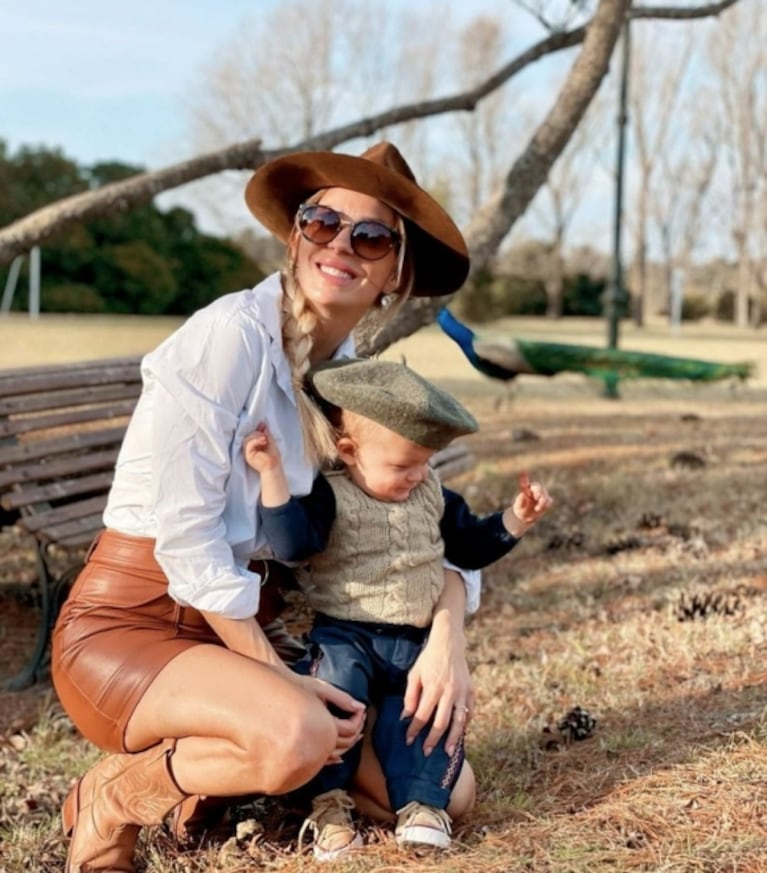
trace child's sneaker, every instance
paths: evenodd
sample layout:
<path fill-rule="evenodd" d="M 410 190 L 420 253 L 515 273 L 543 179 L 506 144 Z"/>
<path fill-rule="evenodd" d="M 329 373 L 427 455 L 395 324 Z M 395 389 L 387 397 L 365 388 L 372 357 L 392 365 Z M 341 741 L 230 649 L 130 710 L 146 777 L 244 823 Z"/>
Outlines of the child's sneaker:
<path fill-rule="evenodd" d="M 451 844 L 451 820 L 449 816 L 444 810 L 413 801 L 398 811 L 398 817 L 395 832 L 395 838 L 398 844 L 406 846 L 425 845 L 447 850 Z"/>
<path fill-rule="evenodd" d="M 362 838 L 356 830 L 352 820 L 353 800 L 345 790 L 336 789 L 314 797 L 312 804 L 312 811 L 303 824 L 299 833 L 298 842 L 300 848 L 306 829 L 311 829 L 314 835 L 313 856 L 320 861 L 332 860 L 362 845 Z"/>

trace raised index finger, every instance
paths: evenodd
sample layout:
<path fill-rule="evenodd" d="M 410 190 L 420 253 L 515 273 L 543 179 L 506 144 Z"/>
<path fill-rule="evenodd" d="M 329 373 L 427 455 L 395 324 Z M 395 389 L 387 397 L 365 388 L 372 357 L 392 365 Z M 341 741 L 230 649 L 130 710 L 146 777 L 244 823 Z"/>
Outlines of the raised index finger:
<path fill-rule="evenodd" d="M 519 485 L 521 493 L 528 499 L 534 502 L 535 498 L 531 488 L 529 476 L 526 471 L 522 471 L 519 475 Z"/>

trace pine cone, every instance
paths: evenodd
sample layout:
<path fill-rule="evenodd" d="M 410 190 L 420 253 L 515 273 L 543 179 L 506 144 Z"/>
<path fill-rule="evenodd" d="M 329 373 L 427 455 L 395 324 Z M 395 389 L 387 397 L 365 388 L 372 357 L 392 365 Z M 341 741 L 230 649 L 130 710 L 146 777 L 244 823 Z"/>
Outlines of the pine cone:
<path fill-rule="evenodd" d="M 585 536 L 580 530 L 574 530 L 568 533 L 557 532 L 552 535 L 546 544 L 546 551 L 554 551 L 562 549 L 577 549 L 582 548 L 585 542 Z"/>
<path fill-rule="evenodd" d="M 673 455 L 670 462 L 672 468 L 681 468 L 693 470 L 701 469 L 706 466 L 706 459 L 696 452 L 682 450 Z"/>
<path fill-rule="evenodd" d="M 597 724 L 597 720 L 590 713 L 578 706 L 576 706 L 567 713 L 557 724 L 557 728 L 567 742 L 584 740 L 591 736 Z"/>
<path fill-rule="evenodd" d="M 737 592 L 716 591 L 682 595 L 675 609 L 675 614 L 679 622 L 700 619 L 705 619 L 712 615 L 733 616 L 741 612 L 745 608 Z"/>
<path fill-rule="evenodd" d="M 614 540 L 606 545 L 604 549 L 605 553 L 609 555 L 613 555 L 623 551 L 633 550 L 641 548 L 645 545 L 645 541 L 641 537 L 635 536 L 626 537 Z"/>

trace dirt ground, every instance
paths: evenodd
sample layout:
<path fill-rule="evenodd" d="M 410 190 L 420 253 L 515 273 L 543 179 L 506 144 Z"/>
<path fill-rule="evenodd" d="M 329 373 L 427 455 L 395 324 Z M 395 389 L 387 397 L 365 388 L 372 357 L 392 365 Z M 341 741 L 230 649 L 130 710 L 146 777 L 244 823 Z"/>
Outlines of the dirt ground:
<path fill-rule="evenodd" d="M 17 674 L 24 664 L 34 643 L 37 627 L 36 610 L 32 609 L 19 598 L 3 594 L 0 603 L 2 614 L 0 649 L 0 682 L 4 683 L 6 679 Z M 51 703 L 52 690 L 49 682 L 42 682 L 22 692 L 13 692 L 4 688 L 0 689 L 0 743 L 14 734 L 31 729 L 37 721 L 40 711 Z"/>
<path fill-rule="evenodd" d="M 30 729 L 35 723 L 42 708 L 47 708 L 53 701 L 53 692 L 49 682 L 43 681 L 21 692 L 10 691 L 4 686 L 7 679 L 18 674 L 33 651 L 39 622 L 39 609 L 36 580 L 37 574 L 33 541 L 13 527 L 0 528 L 0 554 L 2 558 L 0 565 L 0 744 L 12 734 Z"/>

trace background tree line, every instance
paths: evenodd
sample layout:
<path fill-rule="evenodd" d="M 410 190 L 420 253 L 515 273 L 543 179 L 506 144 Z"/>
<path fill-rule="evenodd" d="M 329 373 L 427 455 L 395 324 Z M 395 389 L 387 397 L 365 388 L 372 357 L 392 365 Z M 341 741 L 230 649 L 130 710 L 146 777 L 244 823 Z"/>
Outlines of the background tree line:
<path fill-rule="evenodd" d="M 193 212 L 180 207 L 160 208 L 152 202 L 129 211 L 74 225 L 46 242 L 42 275 L 42 309 L 47 312 L 162 314 L 186 315 L 225 292 L 249 286 L 280 265 L 282 246 L 251 230 L 237 234 L 233 241 L 199 231 Z M 470 289 L 455 300 L 458 311 L 467 319 L 479 322 L 512 315 L 600 316 L 610 270 L 609 256 L 588 245 L 557 253 L 549 239 L 519 239 L 503 249 L 493 263 L 493 269 L 474 276 Z M 83 167 L 56 149 L 22 147 L 12 154 L 0 139 L 0 222 L 9 223 L 50 201 L 137 174 L 143 168 L 112 162 Z M 734 321 L 734 290 L 737 272 L 733 265 L 717 259 L 694 266 L 690 280 L 692 287 L 709 290 L 686 293 L 681 319 L 694 319 L 710 315 L 729 321 Z M 644 264 L 646 282 L 659 288 L 666 279 L 661 264 Z M 27 305 L 25 275 L 13 303 L 18 311 Z M 629 300 L 622 304 L 621 316 L 629 316 Z M 554 294 L 551 285 L 553 272 L 557 274 Z M 628 285 L 629 299 L 637 299 Z"/>
<path fill-rule="evenodd" d="M 234 242 L 203 233 L 197 227 L 193 213 L 180 207 L 160 209 L 152 201 L 132 209 L 72 225 L 51 237 L 44 246 L 41 276 L 41 309 L 50 312 L 122 313 L 157 315 L 186 315 L 228 291 L 252 285 L 263 275 L 256 263 Z M 55 201 L 134 176 L 144 168 L 112 162 L 82 167 L 56 149 L 21 147 L 13 154 L 0 139 L 0 227 Z M 13 303 L 16 309 L 25 308 L 27 283 L 23 277 Z"/>

